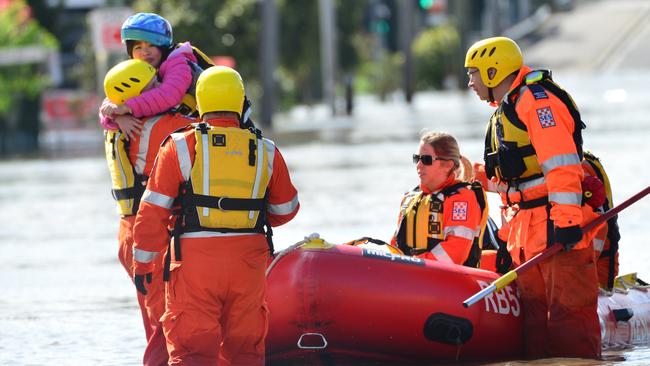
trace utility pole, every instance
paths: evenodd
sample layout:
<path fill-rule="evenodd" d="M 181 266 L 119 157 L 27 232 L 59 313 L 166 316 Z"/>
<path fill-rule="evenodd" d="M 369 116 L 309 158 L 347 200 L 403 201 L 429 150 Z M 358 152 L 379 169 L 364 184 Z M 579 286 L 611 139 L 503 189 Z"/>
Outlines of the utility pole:
<path fill-rule="evenodd" d="M 278 39 L 277 37 L 278 29 L 277 8 L 275 0 L 260 0 L 262 9 L 262 29 L 260 41 L 261 43 L 260 48 L 261 52 L 260 59 L 261 63 L 260 68 L 262 85 L 261 118 L 261 125 L 265 127 L 272 127 L 272 120 L 276 102 L 276 88 L 274 74 L 277 63 L 277 47 Z"/>
<path fill-rule="evenodd" d="M 414 1 L 398 1 L 398 23 L 399 47 L 404 56 L 403 77 L 404 92 L 407 103 L 411 104 L 414 92 L 414 75 L 413 56 L 411 47 L 414 35 Z"/>
<path fill-rule="evenodd" d="M 320 46 L 321 44 L 321 62 L 323 93 L 324 99 L 331 109 L 334 116 L 336 114 L 335 87 L 337 57 L 336 46 L 336 24 L 335 9 L 333 0 L 319 0 Z"/>
<path fill-rule="evenodd" d="M 456 0 L 452 2 L 453 5 L 452 10 L 458 23 L 456 24 L 460 37 L 459 48 L 456 52 L 458 61 L 457 65 L 454 69 L 456 70 L 456 75 L 458 82 L 458 87 L 462 89 L 466 88 L 467 78 L 466 71 L 464 67 L 465 55 L 470 41 L 468 36 L 469 30 L 470 6 L 468 6 L 467 0 Z"/>

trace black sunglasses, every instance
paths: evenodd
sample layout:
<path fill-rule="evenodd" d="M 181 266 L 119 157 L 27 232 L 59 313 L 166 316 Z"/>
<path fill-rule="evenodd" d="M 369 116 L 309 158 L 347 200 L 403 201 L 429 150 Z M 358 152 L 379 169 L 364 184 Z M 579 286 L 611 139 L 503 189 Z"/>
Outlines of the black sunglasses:
<path fill-rule="evenodd" d="M 413 163 L 417 165 L 418 161 L 422 161 L 423 165 L 427 166 L 432 165 L 434 161 L 439 160 L 450 160 L 438 157 L 433 157 L 430 155 L 423 155 L 413 154 L 412 159 L 413 159 Z"/>

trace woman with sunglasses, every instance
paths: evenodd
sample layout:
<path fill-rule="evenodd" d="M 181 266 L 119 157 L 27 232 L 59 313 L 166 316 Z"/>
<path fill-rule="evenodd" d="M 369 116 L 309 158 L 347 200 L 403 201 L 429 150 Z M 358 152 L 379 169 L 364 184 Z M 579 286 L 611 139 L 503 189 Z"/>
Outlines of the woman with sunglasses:
<path fill-rule="evenodd" d="M 429 132 L 422 136 L 419 147 L 419 153 L 412 156 L 421 183 L 411 191 L 406 193 L 402 200 L 398 222 L 398 226 L 391 243 L 398 246 L 405 254 L 436 260 L 475 267 L 479 264 L 480 254 L 479 239 L 487 217 L 487 207 L 484 193 L 480 185 L 461 181 L 456 177 L 461 164 L 461 157 L 457 141 L 453 136 L 440 132 Z"/>

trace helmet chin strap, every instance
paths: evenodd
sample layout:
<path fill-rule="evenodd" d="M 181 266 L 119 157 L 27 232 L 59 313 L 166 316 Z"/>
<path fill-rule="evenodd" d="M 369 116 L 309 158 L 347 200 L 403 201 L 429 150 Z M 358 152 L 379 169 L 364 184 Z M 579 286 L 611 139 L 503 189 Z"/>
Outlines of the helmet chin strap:
<path fill-rule="evenodd" d="M 494 96 L 493 89 L 492 87 L 488 87 L 488 93 L 489 103 L 496 103 Z"/>

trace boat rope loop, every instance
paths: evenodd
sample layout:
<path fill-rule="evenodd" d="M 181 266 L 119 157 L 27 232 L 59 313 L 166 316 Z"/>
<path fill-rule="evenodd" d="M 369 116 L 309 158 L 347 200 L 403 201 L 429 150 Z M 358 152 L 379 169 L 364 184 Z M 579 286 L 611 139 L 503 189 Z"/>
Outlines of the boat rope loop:
<path fill-rule="evenodd" d="M 302 240 L 273 255 L 274 259 L 268 266 L 265 273 L 267 278 L 272 269 L 280 259 L 288 254 L 293 251 L 304 245 L 312 242 L 316 240 L 320 239 L 320 235 L 317 233 L 313 233 L 307 236 Z"/>

